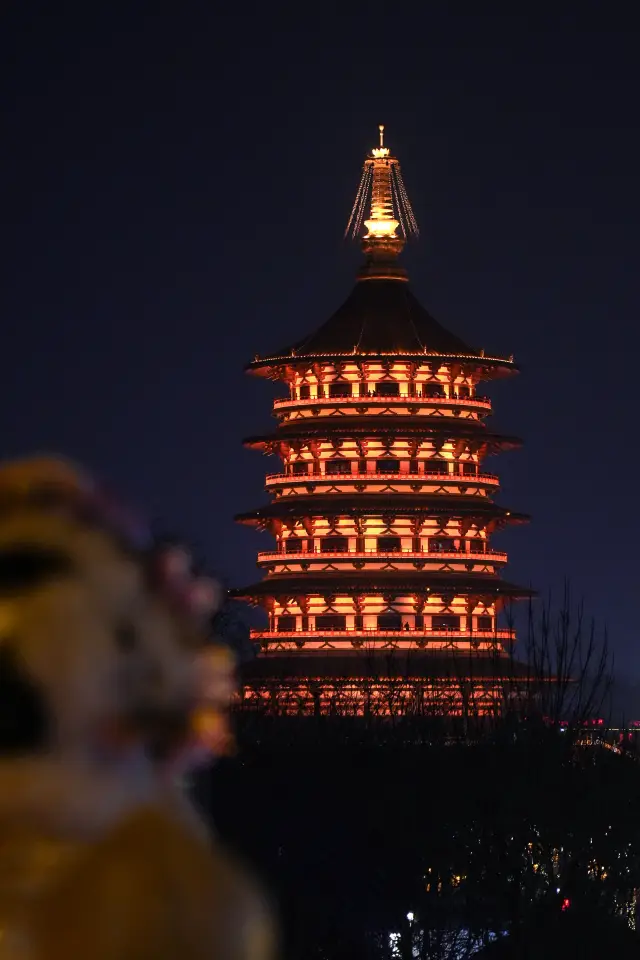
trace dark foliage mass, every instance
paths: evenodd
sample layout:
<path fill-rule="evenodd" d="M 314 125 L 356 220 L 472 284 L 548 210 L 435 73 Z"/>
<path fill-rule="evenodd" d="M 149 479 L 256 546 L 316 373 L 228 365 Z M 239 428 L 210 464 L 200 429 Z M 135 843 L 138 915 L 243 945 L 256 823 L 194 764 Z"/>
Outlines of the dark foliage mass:
<path fill-rule="evenodd" d="M 468 957 L 590 957 L 639 955 L 640 945 L 635 932 L 636 898 L 640 883 L 640 767 L 634 740 L 584 720 L 604 704 L 608 682 L 606 649 L 595 643 L 592 632 L 563 613 L 556 626 L 531 631 L 529 658 L 534 667 L 533 701 L 521 695 L 496 719 L 469 718 L 459 725 L 434 717 L 390 717 L 367 721 L 336 717 L 272 717 L 241 714 L 238 718 L 240 751 L 210 774 L 200 790 L 222 836 L 256 867 L 280 904 L 285 954 L 291 960 L 411 960 L 461 960 Z M 559 680 L 550 684 L 551 669 Z"/>
<path fill-rule="evenodd" d="M 464 957 L 502 931 L 509 931 L 512 944 L 527 936 L 528 927 L 567 925 L 579 914 L 605 930 L 611 925 L 619 938 L 634 937 L 627 927 L 640 877 L 640 769 L 634 754 L 616 753 L 601 746 L 576 746 L 571 735 L 539 730 L 473 744 L 353 743 L 327 729 L 315 750 L 306 738 L 281 750 L 275 743 L 247 750 L 214 773 L 213 807 L 218 829 L 256 865 L 279 899 L 288 957 L 406 957 L 409 939 L 413 957 Z"/>
<path fill-rule="evenodd" d="M 226 644 L 232 649 L 239 663 L 252 659 L 255 655 L 255 649 L 250 637 L 250 629 L 245 619 L 243 605 L 232 600 L 227 600 L 221 609 L 217 612 L 212 621 L 211 628 L 212 636 Z"/>

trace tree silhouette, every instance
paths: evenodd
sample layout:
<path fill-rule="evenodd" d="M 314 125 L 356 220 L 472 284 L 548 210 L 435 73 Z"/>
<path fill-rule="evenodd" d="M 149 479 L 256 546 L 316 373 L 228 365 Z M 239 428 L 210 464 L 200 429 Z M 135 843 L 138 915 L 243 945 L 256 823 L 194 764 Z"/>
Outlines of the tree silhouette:
<path fill-rule="evenodd" d="M 536 619 L 531 611 L 525 658 L 504 681 L 500 712 L 450 721 L 428 712 L 354 718 L 342 716 L 291 717 L 240 711 L 238 718 L 240 753 L 211 774 L 211 811 L 222 835 L 245 855 L 263 875 L 280 903 L 286 955 L 292 960 L 312 957 L 339 960 L 344 956 L 389 960 L 456 960 L 484 952 L 523 949 L 537 923 L 569 925 L 567 915 L 634 939 L 636 890 L 640 889 L 640 765 L 632 745 L 622 751 L 606 725 L 584 726 L 606 706 L 610 664 L 605 639 L 599 641 L 580 610 L 571 610 L 568 600 L 556 618 L 544 607 Z"/>

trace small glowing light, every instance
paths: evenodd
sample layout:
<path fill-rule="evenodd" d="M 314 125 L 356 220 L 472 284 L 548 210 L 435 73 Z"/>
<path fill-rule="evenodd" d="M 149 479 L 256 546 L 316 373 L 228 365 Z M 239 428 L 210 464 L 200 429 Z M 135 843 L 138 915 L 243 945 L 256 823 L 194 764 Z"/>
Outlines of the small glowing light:
<path fill-rule="evenodd" d="M 366 235 L 377 238 L 391 237 L 395 237 L 397 229 L 399 225 L 399 221 L 392 219 L 387 219 L 380 215 L 375 215 L 383 212 L 375 209 L 372 212 L 372 219 L 364 221 L 364 225 L 370 232 Z"/>
<path fill-rule="evenodd" d="M 407 915 L 407 919 L 409 922 L 413 922 L 414 918 L 414 913 L 412 912 L 408 912 Z"/>

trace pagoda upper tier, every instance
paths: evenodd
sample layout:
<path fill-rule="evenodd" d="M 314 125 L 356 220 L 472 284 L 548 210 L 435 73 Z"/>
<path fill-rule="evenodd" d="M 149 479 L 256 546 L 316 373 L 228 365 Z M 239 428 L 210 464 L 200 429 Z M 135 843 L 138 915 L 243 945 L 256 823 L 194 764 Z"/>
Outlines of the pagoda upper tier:
<path fill-rule="evenodd" d="M 412 292 L 405 272 L 392 277 L 375 275 L 376 265 L 384 275 L 387 262 L 379 263 L 371 256 L 346 301 L 322 326 L 302 339 L 265 357 L 256 356 L 247 367 L 248 372 L 274 379 L 290 380 L 293 368 L 299 367 L 302 360 L 324 362 L 333 358 L 339 362 L 349 357 L 370 361 L 398 356 L 423 365 L 427 356 L 443 360 L 473 362 L 474 374 L 479 381 L 512 375 L 519 371 L 512 357 L 487 356 L 484 351 L 471 346 L 447 330 L 421 305 Z"/>
<path fill-rule="evenodd" d="M 266 608 L 269 628 L 254 633 L 282 678 L 294 677 L 286 695 L 310 703 L 329 675 L 335 693 L 337 665 L 328 666 L 327 657 L 340 656 L 341 665 L 358 651 L 420 650 L 420 673 L 441 667 L 442 653 L 501 657 L 515 635 L 497 621 L 504 604 L 531 594 L 501 578 L 508 556 L 492 546 L 491 534 L 508 524 L 525 522 L 527 517 L 494 503 L 500 480 L 484 466 L 487 455 L 519 446 L 520 440 L 487 430 L 492 401 L 477 388 L 484 381 L 516 374 L 515 360 L 471 346 L 441 325 L 417 300 L 398 261 L 406 236 L 418 232 L 396 161 L 382 143 L 367 160 L 349 229 L 367 231 L 362 240 L 365 259 L 352 292 L 341 307 L 314 332 L 266 356 L 256 356 L 247 368 L 250 373 L 286 383 L 289 394 L 273 404 L 277 425 L 270 434 L 247 438 L 246 445 L 280 458 L 281 466 L 266 478 L 270 502 L 236 518 L 275 536 L 275 546 L 258 555 L 265 578 L 234 593 Z M 259 666 L 251 696 L 266 697 L 269 668 Z M 361 678 L 367 669 L 354 661 L 342 679 L 353 693 L 354 675 Z M 484 666 L 482 690 L 495 671 Z M 363 219 L 367 201 L 371 208 L 368 221 Z"/>

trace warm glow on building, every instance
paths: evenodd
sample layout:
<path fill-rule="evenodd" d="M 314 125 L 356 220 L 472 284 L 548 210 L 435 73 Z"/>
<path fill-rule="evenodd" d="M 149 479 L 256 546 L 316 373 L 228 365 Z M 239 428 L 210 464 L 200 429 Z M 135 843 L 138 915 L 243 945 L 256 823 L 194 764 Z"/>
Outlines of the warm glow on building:
<path fill-rule="evenodd" d="M 519 446 L 519 440 L 491 433 L 485 425 L 492 403 L 480 390 L 481 382 L 517 373 L 513 358 L 494 357 L 468 345 L 439 325 L 413 296 L 398 258 L 407 237 L 418 232 L 397 161 L 384 146 L 380 128 L 380 145 L 367 160 L 347 231 L 361 236 L 365 259 L 355 287 L 343 306 L 317 331 L 269 357 L 256 357 L 248 371 L 287 384 L 289 395 L 273 403 L 277 426 L 272 434 L 247 439 L 246 446 L 280 458 L 281 467 L 265 479 L 271 503 L 238 517 L 239 521 L 270 533 L 276 542 L 257 557 L 264 579 L 234 593 L 267 610 L 268 629 L 253 633 L 264 651 L 248 669 L 242 697 L 247 704 L 283 707 L 288 712 L 405 713 L 426 700 L 437 712 L 459 715 L 471 707 L 479 713 L 495 710 L 513 632 L 498 625 L 498 615 L 506 603 L 529 594 L 500 578 L 508 556 L 492 546 L 492 534 L 503 526 L 527 519 L 494 503 L 500 480 L 486 465 L 488 455 Z"/>

